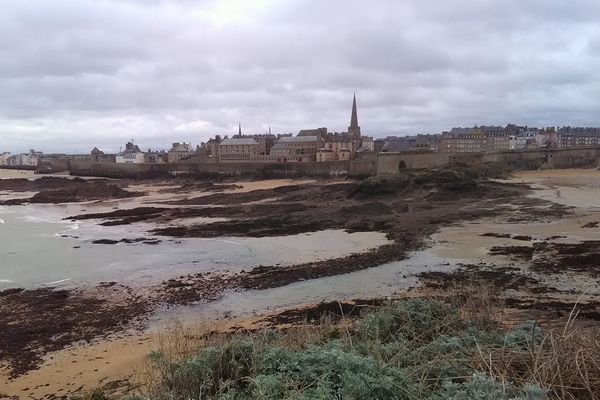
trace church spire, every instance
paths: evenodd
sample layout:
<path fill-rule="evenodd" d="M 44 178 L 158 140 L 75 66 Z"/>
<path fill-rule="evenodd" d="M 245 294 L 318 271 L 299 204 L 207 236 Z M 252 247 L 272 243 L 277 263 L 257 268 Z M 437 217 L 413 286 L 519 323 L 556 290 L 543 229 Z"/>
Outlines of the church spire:
<path fill-rule="evenodd" d="M 352 134 L 356 134 L 360 136 L 361 132 L 360 131 L 360 127 L 358 124 L 357 109 L 356 100 L 356 96 L 354 92 L 352 111 L 350 126 L 348 128 L 348 132 Z"/>
<path fill-rule="evenodd" d="M 238 134 L 241 138 L 242 134 L 241 121 L 240 123 L 239 121 L 238 126 Z"/>

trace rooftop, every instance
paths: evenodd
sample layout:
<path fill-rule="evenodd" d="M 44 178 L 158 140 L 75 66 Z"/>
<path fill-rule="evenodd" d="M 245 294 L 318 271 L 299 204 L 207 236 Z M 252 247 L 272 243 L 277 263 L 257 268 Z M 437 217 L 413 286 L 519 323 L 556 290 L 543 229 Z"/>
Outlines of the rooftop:
<path fill-rule="evenodd" d="M 319 140 L 320 139 L 316 136 L 298 136 L 294 137 L 281 137 L 278 141 L 278 143 L 289 143 L 308 142 L 314 142 Z"/>
<path fill-rule="evenodd" d="M 392 141 L 387 141 L 382 148 L 381 151 L 386 152 L 396 152 L 405 150 L 409 150 L 411 147 L 410 142 L 407 140 L 390 140 Z"/>
<path fill-rule="evenodd" d="M 226 145 L 259 145 L 259 144 L 255 139 L 251 138 L 230 138 L 232 139 L 227 139 L 223 140 L 220 144 L 221 146 Z"/>

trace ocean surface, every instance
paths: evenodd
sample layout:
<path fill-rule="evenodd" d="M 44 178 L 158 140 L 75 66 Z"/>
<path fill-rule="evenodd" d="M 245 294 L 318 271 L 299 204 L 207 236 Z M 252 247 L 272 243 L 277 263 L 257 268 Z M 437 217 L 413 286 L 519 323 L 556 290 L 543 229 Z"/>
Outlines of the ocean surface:
<path fill-rule="evenodd" d="M 355 233 L 333 230 L 281 237 L 255 238 L 177 239 L 153 236 L 148 232 L 157 226 L 149 223 L 112 227 L 101 227 L 98 220 L 72 221 L 66 217 L 92 212 L 103 212 L 152 204 L 154 200 L 142 197 L 114 201 L 45 205 L 0 206 L 0 290 L 9 288 L 64 287 L 78 287 L 113 281 L 135 287 L 153 285 L 167 279 L 187 274 L 212 271 L 234 272 L 260 265 L 283 265 L 339 257 L 377 247 L 388 242 L 384 234 L 375 232 Z M 152 245 L 141 243 L 108 245 L 91 243 L 101 239 L 118 240 L 140 238 L 158 239 L 160 243 Z M 0 179 L 15 178 L 36 178 L 32 171 L 0 170 Z M 2 191 L 0 180 L 0 200 L 30 197 L 34 193 L 17 193 Z M 199 218 L 179 222 L 184 223 L 205 223 L 223 219 Z"/>

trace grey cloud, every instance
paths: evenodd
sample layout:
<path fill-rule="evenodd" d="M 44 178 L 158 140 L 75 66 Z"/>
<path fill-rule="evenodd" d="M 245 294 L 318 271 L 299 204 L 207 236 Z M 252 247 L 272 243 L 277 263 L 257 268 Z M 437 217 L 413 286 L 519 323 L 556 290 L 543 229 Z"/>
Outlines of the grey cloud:
<path fill-rule="evenodd" d="M 534 125 L 597 125 L 600 27 L 597 23 L 600 7 L 596 1 L 446 0 L 435 1 L 285 0 L 177 0 L 30 1 L 5 0 L 0 19 L 0 151 L 37 147 L 47 151 L 85 151 L 97 144 L 115 150 L 132 136 L 144 147 L 167 147 L 171 141 L 187 140 L 196 144 L 212 135 L 233 132 L 239 120 L 247 131 L 263 132 L 271 125 L 275 132 L 292 132 L 310 126 L 327 126 L 333 131 L 347 127 L 352 91 L 358 91 L 359 117 L 364 131 L 376 136 L 421 132 L 437 132 L 459 124 L 519 122 Z"/>

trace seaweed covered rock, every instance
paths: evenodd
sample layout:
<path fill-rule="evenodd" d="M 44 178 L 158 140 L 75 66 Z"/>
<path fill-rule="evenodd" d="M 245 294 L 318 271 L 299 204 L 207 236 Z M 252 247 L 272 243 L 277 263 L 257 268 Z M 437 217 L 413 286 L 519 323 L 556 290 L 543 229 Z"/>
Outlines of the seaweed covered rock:
<path fill-rule="evenodd" d="M 349 197 L 354 198 L 365 198 L 375 196 L 387 195 L 400 193 L 410 185 L 412 181 L 411 177 L 408 175 L 385 175 L 381 176 L 376 176 L 365 179 L 357 183 L 355 187 L 349 192 Z"/>
<path fill-rule="evenodd" d="M 477 181 L 464 172 L 459 170 L 443 168 L 431 169 L 415 176 L 414 180 L 416 185 L 422 188 L 429 189 L 433 189 L 450 192 L 465 192 L 470 191 L 478 187 Z"/>
<path fill-rule="evenodd" d="M 118 199 L 140 196 L 140 193 L 127 191 L 115 185 L 98 182 L 93 184 L 84 183 L 60 189 L 44 191 L 35 194 L 29 201 L 32 203 L 60 203 L 86 201 L 95 200 Z"/>

